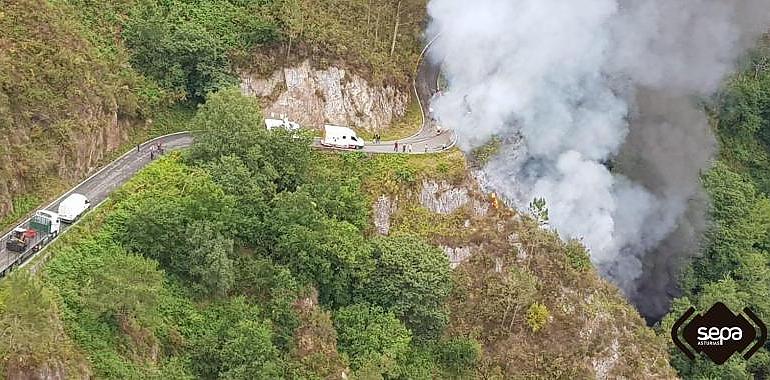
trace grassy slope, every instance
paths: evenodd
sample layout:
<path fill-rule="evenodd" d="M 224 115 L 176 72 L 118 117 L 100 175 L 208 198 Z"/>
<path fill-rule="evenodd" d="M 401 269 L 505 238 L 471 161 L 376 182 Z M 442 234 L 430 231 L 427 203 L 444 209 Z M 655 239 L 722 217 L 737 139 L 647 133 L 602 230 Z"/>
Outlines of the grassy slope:
<path fill-rule="evenodd" d="M 143 140 L 149 134 L 135 121 L 147 114 L 159 90 L 126 65 L 126 52 L 97 39 L 99 35 L 93 25 L 80 23 L 82 14 L 61 2 L 50 2 L 43 0 L 24 0 L 7 3 L 0 13 L 0 29 L 5 31 L 0 38 L 0 128 L 2 132 L 0 155 L 4 161 L 14 163 L 0 168 L 0 178 L 15 180 L 2 183 L 6 204 L 0 226 L 6 226 L 32 210 L 42 201 L 53 197 L 85 174 L 82 167 L 77 171 L 71 166 L 82 152 L 75 148 L 79 140 L 98 133 L 111 123 L 113 115 L 117 114 L 119 127 L 129 129 L 127 135 L 131 140 L 123 146 L 130 146 L 134 140 Z M 153 127 L 151 133 L 157 133 L 169 127 L 169 123 L 159 123 L 159 127 Z M 104 154 L 101 162 L 106 162 L 122 149 Z M 64 167 L 59 163 L 66 157 Z M 104 147 L 91 147 L 96 151 Z"/>

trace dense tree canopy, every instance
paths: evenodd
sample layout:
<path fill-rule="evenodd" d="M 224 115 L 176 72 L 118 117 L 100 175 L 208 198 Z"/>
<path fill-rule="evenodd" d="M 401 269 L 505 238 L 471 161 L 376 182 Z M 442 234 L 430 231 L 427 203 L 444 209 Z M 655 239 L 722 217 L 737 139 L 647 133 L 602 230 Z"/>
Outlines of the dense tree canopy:
<path fill-rule="evenodd" d="M 703 176 L 703 183 L 711 197 L 710 224 L 702 250 L 702 256 L 695 259 L 687 269 L 680 283 L 685 295 L 675 301 L 672 312 L 663 321 L 664 330 L 691 305 L 701 310 L 706 310 L 719 300 L 737 311 L 749 306 L 763 321 L 770 317 L 770 209 L 770 72 L 765 64 L 770 54 L 765 41 L 746 61 L 745 71 L 734 76 L 719 95 L 713 109 L 720 146 L 719 159 L 712 169 Z M 765 378 L 770 371 L 768 353 L 764 347 L 748 362 L 740 358 L 734 358 L 722 366 L 717 366 L 702 357 L 692 362 L 672 347 L 672 363 L 684 378 Z"/>
<path fill-rule="evenodd" d="M 335 328 L 338 334 L 338 346 L 341 351 L 349 356 L 352 369 L 356 371 L 363 369 L 367 371 L 379 370 L 381 374 L 390 375 L 397 373 L 397 367 L 406 360 L 411 340 L 411 332 L 390 312 L 385 312 L 382 308 L 365 304 L 354 304 L 340 309 L 335 313 L 334 320 Z"/>
<path fill-rule="evenodd" d="M 142 0 L 127 23 L 123 35 L 132 54 L 132 63 L 143 73 L 159 82 L 162 86 L 194 101 L 201 101 L 210 93 L 232 84 L 236 81 L 230 57 L 234 54 L 244 54 L 247 49 L 257 44 L 272 41 L 278 37 L 275 23 L 256 1 L 239 2 L 226 0 L 202 1 L 170 1 Z"/>
<path fill-rule="evenodd" d="M 439 336 L 448 319 L 445 302 L 450 293 L 452 284 L 448 259 L 442 251 L 423 242 L 417 238 L 410 236 L 379 238 L 374 241 L 374 257 L 377 262 L 376 269 L 367 282 L 359 291 L 360 297 L 393 313 L 405 323 L 419 339 L 431 339 Z"/>

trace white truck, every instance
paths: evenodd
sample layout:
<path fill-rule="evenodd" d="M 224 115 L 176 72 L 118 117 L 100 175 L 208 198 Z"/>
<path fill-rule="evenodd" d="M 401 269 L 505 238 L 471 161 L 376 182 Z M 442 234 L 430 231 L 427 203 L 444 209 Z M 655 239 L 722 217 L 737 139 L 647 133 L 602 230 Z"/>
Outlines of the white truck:
<path fill-rule="evenodd" d="M 58 212 L 60 220 L 68 223 L 72 223 L 86 211 L 90 206 L 90 201 L 83 194 L 73 193 L 60 202 L 58 208 Z"/>
<path fill-rule="evenodd" d="M 5 248 L 9 251 L 19 253 L 22 260 L 31 252 L 36 252 L 59 233 L 61 226 L 58 214 L 47 210 L 39 210 L 31 217 L 29 221 L 14 229 L 6 242 Z"/>
<path fill-rule="evenodd" d="M 358 137 L 354 131 L 350 128 L 332 125 L 324 125 L 324 137 L 321 141 L 322 146 L 346 149 L 363 149 L 365 145 L 364 140 Z"/>

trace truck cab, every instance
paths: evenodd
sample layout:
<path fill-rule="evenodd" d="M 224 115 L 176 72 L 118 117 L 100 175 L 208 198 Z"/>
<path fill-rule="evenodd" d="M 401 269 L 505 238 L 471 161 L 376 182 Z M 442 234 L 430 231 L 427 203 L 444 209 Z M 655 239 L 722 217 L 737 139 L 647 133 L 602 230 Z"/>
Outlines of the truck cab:
<path fill-rule="evenodd" d="M 30 228 L 35 229 L 40 234 L 55 236 L 59 233 L 61 226 L 61 222 L 58 214 L 54 212 L 46 210 L 38 210 L 35 215 L 31 218 L 29 224 Z"/>

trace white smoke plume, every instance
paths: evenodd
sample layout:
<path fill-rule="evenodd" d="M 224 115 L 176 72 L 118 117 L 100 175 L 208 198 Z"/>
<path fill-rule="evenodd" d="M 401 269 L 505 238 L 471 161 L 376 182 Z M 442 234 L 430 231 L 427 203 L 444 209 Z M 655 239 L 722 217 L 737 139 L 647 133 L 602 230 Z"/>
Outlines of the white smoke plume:
<path fill-rule="evenodd" d="M 703 221 L 706 202 L 699 184 L 699 173 L 707 168 L 715 146 L 704 112 L 696 100 L 715 91 L 740 56 L 769 24 L 770 4 L 765 0 L 430 0 L 428 9 L 430 20 L 428 36 L 440 35 L 428 52 L 449 82 L 448 89 L 431 104 L 442 123 L 458 132 L 458 145 L 467 152 L 498 135 L 505 142 L 499 154 L 483 168 L 488 185 L 518 207 L 525 208 L 534 197 L 544 197 L 549 205 L 551 225 L 564 237 L 582 238 L 598 270 L 636 300 L 643 314 L 654 315 L 665 312 L 676 264 L 696 252 Z M 611 171 L 606 163 L 611 161 L 617 166 Z"/>

